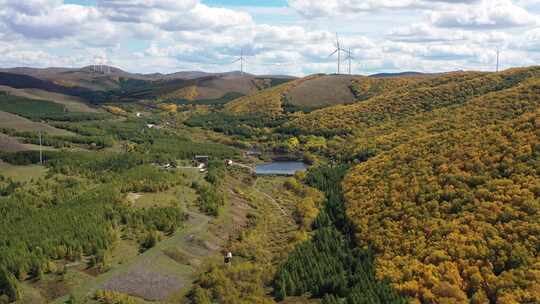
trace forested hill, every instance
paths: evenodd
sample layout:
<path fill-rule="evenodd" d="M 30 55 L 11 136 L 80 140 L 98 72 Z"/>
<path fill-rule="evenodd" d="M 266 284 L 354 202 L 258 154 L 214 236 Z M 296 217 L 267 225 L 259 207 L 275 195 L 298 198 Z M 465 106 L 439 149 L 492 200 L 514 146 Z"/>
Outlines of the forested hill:
<path fill-rule="evenodd" d="M 421 75 L 398 78 L 376 78 L 360 76 L 340 75 L 311 75 L 285 84 L 234 100 L 225 106 L 226 113 L 237 115 L 248 115 L 253 114 L 271 116 L 275 116 L 298 111 L 310 111 L 331 106 L 345 104 L 352 104 L 356 102 L 365 100 L 383 93 L 405 87 L 430 77 Z"/>
<path fill-rule="evenodd" d="M 540 66 L 531 68 L 513 69 L 500 73 L 457 72 L 445 74 L 441 76 L 427 79 L 404 86 L 395 90 L 389 90 L 364 101 L 349 105 L 336 106 L 316 111 L 300 117 L 292 121 L 288 126 L 291 131 L 310 134 L 317 133 L 326 135 L 354 133 L 361 130 L 388 122 L 404 119 L 417 115 L 430 112 L 434 110 L 446 108 L 451 112 L 451 107 L 455 107 L 466 103 L 476 97 L 512 88 L 529 79 L 534 79 L 540 77 Z"/>
<path fill-rule="evenodd" d="M 423 138 L 381 154 L 354 168 L 344 181 L 348 215 L 355 225 L 357 239 L 360 245 L 371 245 L 376 252 L 378 277 L 390 279 L 401 293 L 419 299 L 424 303 L 537 303 L 540 299 L 540 183 L 540 110 L 536 109 L 509 122 L 471 129 L 446 132 L 436 136 Z M 540 91 L 534 93 L 538 101 Z"/>
<path fill-rule="evenodd" d="M 426 303 L 540 303 L 540 185 L 540 67 L 508 70 L 502 73 L 456 73 L 425 79 L 352 105 L 331 107 L 300 116 L 287 124 L 283 130 L 300 137 L 304 134 L 318 134 L 326 136 L 328 142 L 340 140 L 343 144 L 337 147 L 327 147 L 326 155 L 332 150 L 362 162 L 349 171 L 343 182 L 347 213 L 354 226 L 357 244 L 361 247 L 372 247 L 375 254 L 376 273 L 379 279 L 388 279 L 401 294 Z"/>

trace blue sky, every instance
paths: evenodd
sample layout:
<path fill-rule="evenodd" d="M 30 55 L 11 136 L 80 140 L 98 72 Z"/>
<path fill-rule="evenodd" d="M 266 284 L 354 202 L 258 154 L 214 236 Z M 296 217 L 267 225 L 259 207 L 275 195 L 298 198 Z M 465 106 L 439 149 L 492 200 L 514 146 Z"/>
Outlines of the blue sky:
<path fill-rule="evenodd" d="M 328 56 L 335 48 L 336 33 L 339 33 L 340 43 L 355 56 L 351 68 L 355 74 L 408 71 L 439 72 L 454 70 L 493 70 L 495 66 L 496 48 L 500 48 L 502 68 L 533 65 L 540 61 L 540 0 L 269 0 L 263 1 L 231 0 L 26 0 L 0 0 L 0 67 L 27 66 L 39 67 L 56 66 L 78 67 L 96 63 L 106 63 L 133 72 L 174 72 L 180 70 L 201 70 L 219 72 L 239 69 L 236 64 L 231 64 L 243 49 L 247 56 L 246 71 L 258 74 L 272 73 L 300 75 L 337 72 L 337 58 Z M 343 62 L 346 71 L 349 62 Z"/>

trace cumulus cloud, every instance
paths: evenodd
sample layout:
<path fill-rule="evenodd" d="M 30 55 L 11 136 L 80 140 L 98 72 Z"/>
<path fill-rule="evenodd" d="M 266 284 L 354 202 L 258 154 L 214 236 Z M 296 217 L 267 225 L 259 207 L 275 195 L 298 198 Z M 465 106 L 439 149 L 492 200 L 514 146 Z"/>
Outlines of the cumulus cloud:
<path fill-rule="evenodd" d="M 465 34 L 460 31 L 454 31 L 450 32 L 435 28 L 429 24 L 423 23 L 419 23 L 408 26 L 396 28 L 391 30 L 388 35 L 388 38 L 393 41 L 408 42 L 430 42 L 453 41 L 459 41 L 465 39 Z"/>
<path fill-rule="evenodd" d="M 431 71 L 445 71 L 455 69 L 492 69 L 495 45 L 505 48 L 505 65 L 529 64 L 540 57 L 540 32 L 534 12 L 540 10 L 533 0 L 361 0 L 289 0 L 289 8 L 259 8 L 217 7 L 205 4 L 200 0 L 96 0 L 94 5 L 81 5 L 67 4 L 61 0 L 0 0 L 0 39 L 10 43 L 0 42 L 0 66 L 65 66 L 90 64 L 93 57 L 105 58 L 130 71 L 145 72 L 172 72 L 182 69 L 200 69 L 219 72 L 238 68 L 232 62 L 243 49 L 248 58 L 247 68 L 250 72 L 264 74 L 273 73 L 298 75 L 322 72 L 336 72 L 336 58 L 327 56 L 334 50 L 335 31 L 340 31 L 340 42 L 354 53 L 353 71 L 358 72 L 403 71 L 408 70 Z M 532 5 L 537 9 L 528 11 L 522 8 Z M 290 13 L 285 17 L 277 13 L 284 10 Z"/>
<path fill-rule="evenodd" d="M 453 28 L 478 29 L 497 29 L 533 25 L 538 22 L 538 17 L 533 15 L 523 8 L 516 5 L 509 0 L 484 0 L 476 5 L 460 5 L 452 6 L 443 11 L 434 11 L 431 15 L 431 20 L 433 24 L 440 27 Z"/>
<path fill-rule="evenodd" d="M 477 2 L 479 0 L 327 0 L 323 1 L 317 0 L 289 0 L 288 4 L 300 14 L 309 18 L 316 17 L 322 17 L 346 14 L 344 15 L 371 11 L 382 10 L 413 9 L 428 9 L 436 7 L 442 4 L 469 4 Z"/>
<path fill-rule="evenodd" d="M 119 22 L 138 23 L 145 23 L 154 25 L 164 30 L 171 31 L 212 29 L 221 29 L 250 24 L 252 20 L 250 15 L 246 13 L 223 8 L 210 7 L 201 3 L 197 0 L 174 1 L 172 0 L 128 0 L 124 1 L 110 0 L 98 0 L 97 5 L 101 12 L 110 20 Z"/>
<path fill-rule="evenodd" d="M 15 32 L 31 38 L 43 39 L 60 38 L 77 34 L 85 24 L 95 21 L 99 18 L 100 14 L 96 8 L 77 5 L 68 5 L 56 0 L 33 0 L 25 2 L 12 0 L 5 0 L 3 8 L 0 14 L 0 20 L 8 27 Z"/>
<path fill-rule="evenodd" d="M 536 28 L 526 32 L 521 39 L 511 42 L 509 45 L 510 48 L 527 52 L 532 52 L 540 54 L 540 28 Z"/>

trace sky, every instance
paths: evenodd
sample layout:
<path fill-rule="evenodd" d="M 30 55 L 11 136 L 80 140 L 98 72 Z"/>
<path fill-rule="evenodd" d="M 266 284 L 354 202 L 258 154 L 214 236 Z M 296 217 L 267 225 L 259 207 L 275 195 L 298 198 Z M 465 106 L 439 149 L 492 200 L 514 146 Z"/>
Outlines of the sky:
<path fill-rule="evenodd" d="M 457 70 L 496 70 L 497 49 L 500 49 L 500 69 L 521 66 L 539 65 L 540 60 L 540 0 L 0 0 L 0 67 L 81 67 L 93 64 L 108 64 L 130 72 L 147 73 L 169 73 L 188 70 L 223 72 L 241 69 L 237 61 L 242 49 L 245 55 L 245 71 L 254 74 L 284 74 L 302 76 L 317 73 L 337 73 L 337 55 L 329 56 L 335 49 L 337 34 L 343 50 L 342 59 L 350 52 L 352 74 L 413 71 L 426 72 L 441 72 Z M 342 60 L 341 73 L 348 73 L 349 60 Z"/>

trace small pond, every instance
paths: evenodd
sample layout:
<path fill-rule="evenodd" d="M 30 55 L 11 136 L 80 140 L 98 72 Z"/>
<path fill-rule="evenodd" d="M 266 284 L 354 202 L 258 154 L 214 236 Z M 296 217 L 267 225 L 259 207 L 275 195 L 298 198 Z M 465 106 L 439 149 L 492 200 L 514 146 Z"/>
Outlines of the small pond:
<path fill-rule="evenodd" d="M 308 167 L 305 163 L 297 161 L 274 161 L 274 162 L 263 164 L 257 165 L 255 168 L 255 173 L 258 175 L 294 175 L 298 171 L 306 171 Z"/>

